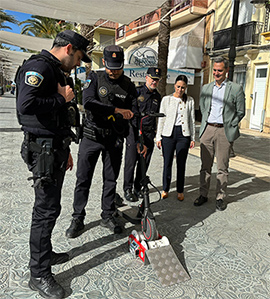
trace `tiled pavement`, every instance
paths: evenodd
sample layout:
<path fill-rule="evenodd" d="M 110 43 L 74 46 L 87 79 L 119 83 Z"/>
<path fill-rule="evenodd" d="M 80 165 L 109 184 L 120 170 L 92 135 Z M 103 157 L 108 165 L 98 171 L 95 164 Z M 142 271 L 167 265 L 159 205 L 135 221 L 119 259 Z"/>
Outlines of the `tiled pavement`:
<path fill-rule="evenodd" d="M 102 177 L 100 160 L 93 181 L 87 211 L 85 232 L 75 239 L 67 239 L 64 234 L 71 221 L 73 191 L 75 183 L 75 169 L 67 172 L 62 195 L 62 211 L 53 232 L 53 247 L 56 252 L 68 252 L 72 259 L 65 264 L 54 266 L 55 279 L 62 284 L 68 298 L 115 299 L 153 298 L 218 299 L 240 298 L 245 299 L 270 299 L 270 287 L 270 209 L 269 175 L 270 171 L 270 135 L 257 134 L 245 129 L 242 135 L 235 143 L 236 158 L 231 159 L 228 194 L 228 209 L 222 212 L 216 212 L 214 199 L 215 179 L 213 174 L 209 201 L 201 207 L 194 207 L 193 202 L 198 194 L 198 186 L 200 163 L 198 147 L 190 151 L 187 163 L 185 191 L 186 198 L 183 202 L 177 201 L 175 187 L 175 173 L 173 173 L 172 189 L 168 199 L 159 202 L 152 206 L 155 213 L 158 228 L 161 235 L 167 236 L 176 254 L 190 276 L 190 280 L 170 287 L 162 287 L 151 265 L 146 266 L 138 259 L 134 259 L 127 249 L 127 236 L 135 226 L 125 222 L 125 231 L 120 235 L 114 235 L 108 230 L 99 226 L 100 216 L 100 204 Z M 27 179 L 30 175 L 19 154 L 22 137 L 15 115 L 15 97 L 8 93 L 0 98 L 0 156 L 1 160 L 0 199 L 0 298 L 9 299 L 25 299 L 42 298 L 28 288 L 29 271 L 27 267 L 29 256 L 28 240 L 33 200 L 33 190 L 30 183 Z M 161 190 L 162 160 L 160 152 L 155 149 L 149 173 L 152 183 Z M 118 183 L 118 192 L 122 195 L 122 181 L 123 175 L 121 171 Z M 75 164 L 78 146 L 73 143 L 72 151 Z M 151 198 L 155 202 L 158 196 L 152 189 Z"/>

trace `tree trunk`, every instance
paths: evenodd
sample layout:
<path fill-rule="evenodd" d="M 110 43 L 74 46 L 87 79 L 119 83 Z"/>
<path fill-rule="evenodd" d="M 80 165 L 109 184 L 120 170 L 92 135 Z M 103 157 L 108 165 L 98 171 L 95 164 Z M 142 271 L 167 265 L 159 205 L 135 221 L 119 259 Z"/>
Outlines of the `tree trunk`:
<path fill-rule="evenodd" d="M 161 68 L 162 77 L 159 83 L 158 90 L 162 97 L 166 95 L 166 89 L 167 81 L 166 83 L 167 73 L 167 69 L 168 53 L 169 49 L 170 33 L 170 18 L 171 20 L 170 14 L 164 18 L 160 23 L 158 37 L 158 67 Z M 161 10 L 161 19 L 169 12 L 172 7 L 171 4 L 172 0 L 168 0 L 162 5 Z"/>
<path fill-rule="evenodd" d="M 89 40 L 89 45 L 87 48 L 87 55 L 91 57 L 91 53 L 94 46 L 93 35 L 94 37 L 94 30 L 93 32 L 94 26 L 83 24 L 81 24 L 80 30 L 80 34 L 84 36 L 85 38 Z M 86 71 L 86 78 L 91 70 L 91 63 L 85 63 Z"/>

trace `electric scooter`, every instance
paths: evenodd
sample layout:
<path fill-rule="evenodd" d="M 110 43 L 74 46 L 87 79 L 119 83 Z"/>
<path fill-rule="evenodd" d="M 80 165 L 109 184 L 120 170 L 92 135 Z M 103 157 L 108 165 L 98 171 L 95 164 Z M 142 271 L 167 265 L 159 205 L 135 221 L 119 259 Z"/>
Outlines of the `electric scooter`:
<path fill-rule="evenodd" d="M 129 211 L 134 211 L 134 207 L 123 205 L 123 199 L 117 194 L 116 207 L 118 204 L 118 214 L 134 224 L 141 223 L 141 231 L 133 230 L 128 238 L 128 244 L 130 253 L 135 257 L 139 257 L 143 261 L 145 265 L 152 263 L 151 264 L 158 278 L 163 286 L 168 286 L 188 280 L 189 276 L 179 261 L 166 235 L 162 237 L 158 232 L 154 216 L 151 210 L 151 205 L 149 197 L 149 184 L 156 189 L 159 194 L 159 200 L 161 200 L 161 196 L 160 192 L 151 182 L 149 177 L 146 173 L 146 162 L 142 153 L 140 153 L 140 162 L 142 178 L 140 183 L 143 196 L 143 202 L 139 205 L 137 213 L 132 215 Z M 140 151 L 142 151 L 144 146 L 142 121 L 147 117 L 164 117 L 164 113 L 135 113 L 135 117 L 137 117 L 139 121 L 139 139 Z"/>
<path fill-rule="evenodd" d="M 120 210 L 120 215 L 122 216 L 130 222 L 134 224 L 141 224 L 142 233 L 146 241 L 153 241 L 158 239 L 159 237 L 155 220 L 155 218 L 151 209 L 151 205 L 149 197 L 149 184 L 156 189 L 159 194 L 159 201 L 161 197 L 160 191 L 152 184 L 149 177 L 146 173 L 146 162 L 143 154 L 140 154 L 140 158 L 141 176 L 142 178 L 140 182 L 143 198 L 143 202 L 139 205 L 137 215 L 130 216 L 125 210 L 126 209 L 122 209 L 123 212 L 121 214 L 121 204 L 123 207 L 123 200 L 117 195 L 116 205 L 118 206 L 118 213 Z M 143 126 L 142 124 L 144 119 L 148 117 L 162 117 L 166 116 L 162 113 L 146 113 L 140 112 L 142 113 L 135 113 L 135 117 L 137 117 L 139 125 L 138 138 L 140 149 L 141 152 L 144 147 L 143 132 Z"/>

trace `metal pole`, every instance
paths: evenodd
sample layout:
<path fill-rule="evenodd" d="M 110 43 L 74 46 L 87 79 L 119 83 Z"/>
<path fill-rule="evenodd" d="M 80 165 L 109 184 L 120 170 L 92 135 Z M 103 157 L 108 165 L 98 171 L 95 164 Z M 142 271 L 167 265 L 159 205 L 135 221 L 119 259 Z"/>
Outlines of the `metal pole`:
<path fill-rule="evenodd" d="M 240 0 L 234 0 L 234 5 L 233 16 L 231 32 L 231 38 L 229 54 L 229 74 L 228 78 L 231 82 L 233 79 L 234 67 L 234 63 L 236 55 L 236 51 L 237 35 L 237 28 L 239 12 L 239 8 Z"/>

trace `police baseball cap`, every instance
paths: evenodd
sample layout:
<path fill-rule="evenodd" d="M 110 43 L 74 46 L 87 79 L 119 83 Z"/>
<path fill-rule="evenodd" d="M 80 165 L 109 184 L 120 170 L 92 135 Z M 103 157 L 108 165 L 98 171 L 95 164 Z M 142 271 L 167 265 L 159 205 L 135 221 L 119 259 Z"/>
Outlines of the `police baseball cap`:
<path fill-rule="evenodd" d="M 71 30 L 66 30 L 57 34 L 57 37 L 59 37 L 67 41 L 79 50 L 82 51 L 83 55 L 82 61 L 83 61 L 88 63 L 92 61 L 86 53 L 87 46 L 89 45 L 89 41 L 86 38 L 79 34 Z"/>
<path fill-rule="evenodd" d="M 158 81 L 161 77 L 161 69 L 159 68 L 154 67 L 150 67 L 149 69 L 148 67 L 147 74 L 148 76 L 153 79 L 158 79 Z"/>
<path fill-rule="evenodd" d="M 124 53 L 122 48 L 116 45 L 111 45 L 104 48 L 103 57 L 104 57 L 105 65 L 106 68 L 112 70 L 119 70 L 123 68 L 124 64 Z"/>

